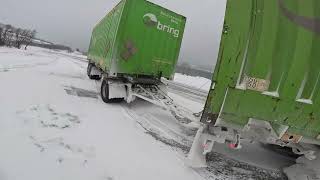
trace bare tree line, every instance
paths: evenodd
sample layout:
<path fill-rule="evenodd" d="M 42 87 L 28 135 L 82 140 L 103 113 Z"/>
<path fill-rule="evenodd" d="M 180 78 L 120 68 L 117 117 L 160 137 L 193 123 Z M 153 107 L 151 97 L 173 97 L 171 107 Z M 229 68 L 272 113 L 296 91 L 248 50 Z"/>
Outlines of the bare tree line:
<path fill-rule="evenodd" d="M 32 42 L 35 37 L 36 33 L 37 33 L 36 30 L 31 30 L 27 29 L 17 28 L 11 25 L 2 25 L 4 26 L 0 26 L 0 46 L 2 46 L 15 47 L 19 49 L 24 45 L 24 48 L 27 49 L 27 48 Z"/>

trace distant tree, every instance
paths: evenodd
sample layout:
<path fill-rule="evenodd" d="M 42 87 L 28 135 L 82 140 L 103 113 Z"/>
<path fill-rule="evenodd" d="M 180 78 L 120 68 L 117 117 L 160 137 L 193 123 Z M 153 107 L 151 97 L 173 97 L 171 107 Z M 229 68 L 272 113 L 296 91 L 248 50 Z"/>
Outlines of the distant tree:
<path fill-rule="evenodd" d="M 9 24 L 6 24 L 5 27 L 7 29 L 12 29 L 13 26 Z"/>
<path fill-rule="evenodd" d="M 31 32 L 31 30 L 27 30 L 25 37 L 26 37 L 24 42 L 25 46 L 25 51 L 27 48 L 32 42 L 36 35 L 37 31 L 36 30 L 32 30 Z"/>
<path fill-rule="evenodd" d="M 11 29 L 6 33 L 6 37 L 5 42 L 7 46 L 12 47 L 14 44 L 14 34 L 13 29 Z"/>
<path fill-rule="evenodd" d="M 13 40 L 14 36 L 14 27 L 12 25 L 6 24 L 8 25 L 5 25 L 3 32 L 2 38 L 5 45 L 10 47 L 11 46 L 13 45 L 14 39 Z"/>
<path fill-rule="evenodd" d="M 7 38 L 8 40 L 7 35 L 10 30 L 11 26 L 9 25 L 5 25 L 3 35 L 3 40 L 5 45 L 7 45 Z"/>
<path fill-rule="evenodd" d="M 76 48 L 76 51 L 79 52 L 80 52 L 79 48 Z"/>
<path fill-rule="evenodd" d="M 4 45 L 3 34 L 3 29 L 4 28 L 0 27 L 0 46 L 3 46 Z"/>
<path fill-rule="evenodd" d="M 18 28 L 16 29 L 15 30 L 15 47 L 19 49 L 20 49 L 23 43 L 23 39 L 24 39 L 23 35 L 22 35 L 24 31 L 23 29 Z"/>
<path fill-rule="evenodd" d="M 20 34 L 20 41 L 21 45 L 26 45 L 30 35 L 30 30 L 24 29 L 23 29 Z"/>
<path fill-rule="evenodd" d="M 67 48 L 67 52 L 70 53 L 74 52 L 73 51 L 71 48 Z"/>
<path fill-rule="evenodd" d="M 33 39 L 35 38 L 37 31 L 35 30 L 31 30 L 27 29 L 17 28 L 9 24 L 5 25 L 0 27 L 0 46 L 1 46 L 5 45 L 10 47 L 13 46 L 20 49 L 23 46 L 21 45 L 25 45 L 25 50 L 32 42 L 33 44 Z"/>

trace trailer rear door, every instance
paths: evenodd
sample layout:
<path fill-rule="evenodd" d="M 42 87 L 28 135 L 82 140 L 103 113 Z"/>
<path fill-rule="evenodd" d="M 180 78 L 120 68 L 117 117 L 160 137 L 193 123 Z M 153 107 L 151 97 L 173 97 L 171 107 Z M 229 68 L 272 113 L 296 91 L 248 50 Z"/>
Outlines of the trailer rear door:
<path fill-rule="evenodd" d="M 280 131 L 280 127 L 287 126 L 289 133 L 315 139 L 320 137 L 320 112 L 319 108 L 320 72 L 320 0 L 228 0 L 224 25 L 218 60 L 213 77 L 214 88 L 210 92 L 202 119 L 202 122 L 214 125 L 218 119 L 239 127 L 245 126 L 250 118 L 269 121 L 275 129 Z"/>

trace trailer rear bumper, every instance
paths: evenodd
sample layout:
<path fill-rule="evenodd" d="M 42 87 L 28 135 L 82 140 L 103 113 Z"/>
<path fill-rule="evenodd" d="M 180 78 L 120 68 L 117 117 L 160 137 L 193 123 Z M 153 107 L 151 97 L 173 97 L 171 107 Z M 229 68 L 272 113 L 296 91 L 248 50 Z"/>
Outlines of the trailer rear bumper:
<path fill-rule="evenodd" d="M 267 144 L 272 144 L 277 145 L 283 147 L 288 147 L 292 149 L 292 152 L 298 155 L 303 155 L 307 159 L 311 161 L 315 160 L 320 158 L 316 155 L 320 148 L 313 144 L 304 143 L 304 139 L 299 136 L 298 135 L 296 139 L 294 135 L 287 135 L 287 128 L 283 128 L 282 132 L 278 135 L 272 127 L 269 122 L 260 120 L 250 119 L 245 127 L 241 128 L 236 128 L 235 124 L 229 124 L 224 121 L 219 119 L 214 126 L 208 125 L 202 125 L 199 129 L 195 138 L 192 146 L 188 156 L 187 162 L 189 166 L 196 168 L 206 167 L 206 154 L 212 152 L 215 143 L 225 144 L 231 149 L 240 149 L 242 146 L 241 140 L 245 140 L 251 142 L 261 142 Z"/>

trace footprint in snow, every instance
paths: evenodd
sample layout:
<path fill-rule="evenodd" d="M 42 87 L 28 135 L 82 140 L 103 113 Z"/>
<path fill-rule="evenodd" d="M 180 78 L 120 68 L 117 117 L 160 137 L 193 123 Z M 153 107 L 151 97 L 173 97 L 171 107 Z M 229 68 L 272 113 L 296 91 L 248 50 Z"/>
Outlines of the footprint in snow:
<path fill-rule="evenodd" d="M 94 147 L 90 146 L 67 143 L 62 137 L 40 140 L 40 138 L 37 138 L 33 136 L 29 136 L 30 139 L 36 148 L 38 148 L 40 152 L 44 152 L 58 154 L 56 155 L 60 157 L 57 160 L 57 162 L 61 163 L 68 159 L 79 159 L 79 157 L 83 165 L 89 164 L 88 163 L 88 158 L 94 158 L 95 156 L 95 151 Z"/>
<path fill-rule="evenodd" d="M 31 124 L 35 122 L 37 122 L 41 127 L 46 128 L 54 128 L 63 129 L 70 128 L 76 125 L 81 123 L 79 117 L 70 113 L 66 113 L 58 112 L 55 108 L 50 105 L 36 105 L 22 111 L 17 111 L 17 114 L 24 120 L 24 124 Z"/>

